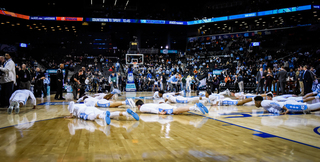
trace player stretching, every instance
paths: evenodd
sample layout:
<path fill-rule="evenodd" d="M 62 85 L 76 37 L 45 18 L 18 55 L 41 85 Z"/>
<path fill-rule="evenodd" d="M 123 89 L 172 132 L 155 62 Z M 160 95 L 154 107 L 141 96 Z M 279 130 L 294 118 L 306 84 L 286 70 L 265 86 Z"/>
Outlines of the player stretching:
<path fill-rule="evenodd" d="M 80 118 L 85 120 L 89 120 L 102 119 L 109 125 L 111 122 L 110 118 L 111 119 L 121 116 L 125 116 L 129 118 L 133 118 L 138 121 L 139 120 L 139 116 L 130 109 L 127 109 L 126 112 L 122 112 L 118 111 L 114 112 L 107 111 L 103 111 L 97 108 L 93 107 L 92 103 L 89 102 L 85 104 L 75 104 L 72 100 L 69 104 L 68 109 L 70 113 L 70 115 L 65 118 L 70 118 L 75 117 Z"/>
<path fill-rule="evenodd" d="M 169 115 L 173 114 L 176 115 L 180 114 L 184 112 L 193 111 L 197 111 L 202 113 L 203 114 L 208 113 L 208 109 L 203 105 L 204 104 L 198 103 L 193 106 L 188 106 L 176 108 L 178 107 L 167 104 L 159 104 L 149 103 L 145 104 L 142 100 L 138 100 L 136 103 L 136 105 L 140 111 L 141 112 L 147 113 L 151 113 L 163 115 Z"/>
<path fill-rule="evenodd" d="M 34 106 L 33 109 L 36 109 L 36 99 L 33 93 L 29 90 L 16 90 L 11 96 L 9 100 L 10 104 L 10 105 L 7 110 L 8 114 L 12 114 L 11 113 L 15 107 L 15 113 L 19 113 L 20 109 L 21 106 L 25 105 L 29 97 L 30 97 Z"/>
<path fill-rule="evenodd" d="M 311 104 L 302 103 L 294 101 L 280 102 L 275 101 L 271 100 L 264 100 L 263 97 L 259 96 L 256 96 L 254 99 L 255 105 L 257 108 L 262 107 L 265 109 L 265 112 L 270 113 L 278 114 L 280 115 L 284 115 L 288 113 L 307 113 L 311 112 L 320 111 L 320 101 L 319 103 Z"/>

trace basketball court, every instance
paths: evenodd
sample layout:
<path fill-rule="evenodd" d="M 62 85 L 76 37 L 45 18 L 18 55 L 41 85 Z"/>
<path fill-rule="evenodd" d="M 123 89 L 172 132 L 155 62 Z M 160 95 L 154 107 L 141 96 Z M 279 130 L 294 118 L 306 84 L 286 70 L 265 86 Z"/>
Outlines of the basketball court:
<path fill-rule="evenodd" d="M 22 107 L 19 114 L 7 114 L 6 109 L 1 109 L 0 120 L 0 161 L 7 161 L 319 161 L 320 139 L 320 113 L 278 116 L 256 113 L 256 108 L 247 106 L 208 106 L 210 112 L 206 116 L 195 112 L 185 113 L 181 115 L 162 115 L 138 113 L 141 121 L 128 120 L 121 117 L 117 120 L 112 120 L 109 126 L 99 124 L 97 121 L 87 121 L 80 119 L 64 119 L 69 113 L 67 109 L 69 103 L 54 100 L 52 95 L 45 99 L 37 99 L 37 109 L 33 111 L 32 106 L 28 101 L 27 106 Z M 150 92 L 124 92 L 118 99 L 123 101 L 127 98 L 143 99 L 146 103 L 153 101 L 145 98 L 154 94 Z M 120 108 L 107 108 L 111 111 L 125 111 L 125 107 Z M 192 92 L 191 96 L 196 96 Z M 107 110 L 105 107 L 100 109 Z"/>

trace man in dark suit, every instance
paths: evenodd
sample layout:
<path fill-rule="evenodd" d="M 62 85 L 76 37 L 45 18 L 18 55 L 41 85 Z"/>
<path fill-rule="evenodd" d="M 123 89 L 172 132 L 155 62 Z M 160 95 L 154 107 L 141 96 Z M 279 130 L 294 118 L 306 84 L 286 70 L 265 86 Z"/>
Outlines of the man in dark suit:
<path fill-rule="evenodd" d="M 304 93 L 307 94 L 311 92 L 312 92 L 312 87 L 313 79 L 311 73 L 308 69 L 308 67 L 306 64 L 303 68 L 304 72 L 302 75 L 304 86 Z"/>
<path fill-rule="evenodd" d="M 43 89 L 44 86 L 43 81 L 45 78 L 44 73 L 41 72 L 40 68 L 36 68 L 36 72 L 34 78 L 35 82 L 34 87 L 34 93 L 35 97 L 41 97 L 41 96 Z M 44 97 L 46 97 L 45 91 L 44 93 L 43 91 Z"/>
<path fill-rule="evenodd" d="M 284 68 L 284 66 L 282 66 L 277 75 L 278 80 L 278 84 L 279 86 L 277 88 L 277 94 L 279 94 L 279 88 L 281 88 L 281 93 L 283 94 L 285 93 L 285 89 L 287 74 L 287 72 Z"/>
<path fill-rule="evenodd" d="M 78 90 L 81 85 L 81 82 L 80 81 L 83 74 L 83 70 L 81 68 L 77 73 L 73 74 L 73 75 L 70 80 L 71 85 L 73 90 L 73 94 L 74 100 L 75 100 L 79 99 L 77 97 Z"/>
<path fill-rule="evenodd" d="M 265 76 L 264 75 L 263 68 L 259 68 L 261 69 L 257 72 L 256 77 L 257 90 L 256 92 L 257 94 L 261 94 L 263 93 L 264 81 Z M 260 90 L 259 92 L 259 88 L 260 86 Z"/>
<path fill-rule="evenodd" d="M 86 68 L 84 67 L 82 67 L 82 75 L 80 77 L 80 82 L 81 86 L 80 87 L 80 91 L 79 98 L 85 95 L 85 85 L 86 87 L 85 81 L 87 76 L 86 75 Z"/>
<path fill-rule="evenodd" d="M 63 80 L 64 76 L 63 78 L 63 71 L 62 71 L 64 67 L 64 64 L 60 64 L 60 67 L 57 71 L 57 91 L 55 96 L 55 100 L 65 100 L 62 96 Z"/>

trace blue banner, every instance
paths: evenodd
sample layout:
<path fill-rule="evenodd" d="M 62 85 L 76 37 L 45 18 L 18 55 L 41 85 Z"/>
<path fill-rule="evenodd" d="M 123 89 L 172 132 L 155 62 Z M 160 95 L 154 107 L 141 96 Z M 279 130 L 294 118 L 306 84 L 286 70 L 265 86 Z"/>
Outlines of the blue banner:
<path fill-rule="evenodd" d="M 221 74 L 224 69 L 215 69 L 214 71 L 213 69 L 212 75 L 221 75 Z"/>
<path fill-rule="evenodd" d="M 179 52 L 176 50 L 171 50 L 163 49 L 165 50 L 160 50 L 160 53 L 165 54 L 176 54 Z"/>
<path fill-rule="evenodd" d="M 128 71 L 128 77 L 127 75 L 128 80 L 127 78 L 126 91 L 129 92 L 136 91 L 136 88 L 134 80 L 134 76 L 132 71 Z"/>
<path fill-rule="evenodd" d="M 257 15 L 255 11 L 254 13 L 250 13 L 235 15 L 229 16 L 229 20 L 238 19 L 246 18 L 251 17 L 256 17 Z"/>

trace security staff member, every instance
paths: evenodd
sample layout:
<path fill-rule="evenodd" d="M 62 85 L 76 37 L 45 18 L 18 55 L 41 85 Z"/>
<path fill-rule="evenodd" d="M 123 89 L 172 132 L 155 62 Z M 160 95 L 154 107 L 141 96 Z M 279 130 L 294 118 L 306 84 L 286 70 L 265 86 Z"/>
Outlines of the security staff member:
<path fill-rule="evenodd" d="M 65 100 L 62 96 L 63 80 L 63 73 L 62 69 L 64 68 L 64 64 L 60 64 L 60 67 L 57 71 L 57 91 L 55 96 L 55 100 Z"/>

